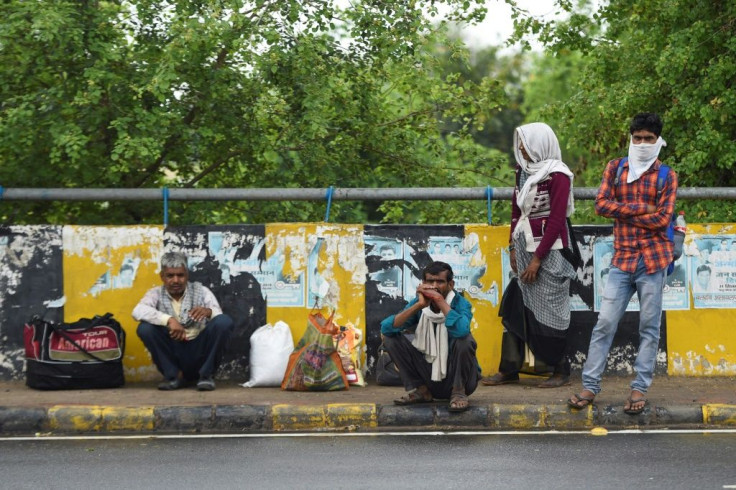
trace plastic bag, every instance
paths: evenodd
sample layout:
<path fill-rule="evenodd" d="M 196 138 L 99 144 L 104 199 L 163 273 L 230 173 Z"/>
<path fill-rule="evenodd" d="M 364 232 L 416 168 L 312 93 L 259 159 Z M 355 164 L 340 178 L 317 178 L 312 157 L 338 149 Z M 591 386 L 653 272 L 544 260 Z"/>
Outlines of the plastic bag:
<path fill-rule="evenodd" d="M 294 348 L 292 333 L 288 325 L 282 321 L 278 321 L 275 325 L 267 324 L 256 329 L 250 338 L 250 380 L 241 386 L 247 387 L 266 386 L 280 386 L 291 354 Z"/>
<path fill-rule="evenodd" d="M 339 331 L 334 337 L 336 348 L 342 362 L 343 369 L 345 370 L 349 385 L 366 386 L 361 368 L 360 357 L 360 343 L 362 339 L 362 331 L 358 329 L 351 323 L 348 323 L 344 326 L 340 326 Z"/>
<path fill-rule="evenodd" d="M 332 321 L 334 313 L 327 320 L 319 313 L 309 315 L 307 329 L 289 358 L 289 362 L 281 384 L 282 390 L 299 391 L 328 391 L 348 389 L 349 383 L 340 358 L 335 348 L 333 338 L 338 332 L 338 328 Z"/>

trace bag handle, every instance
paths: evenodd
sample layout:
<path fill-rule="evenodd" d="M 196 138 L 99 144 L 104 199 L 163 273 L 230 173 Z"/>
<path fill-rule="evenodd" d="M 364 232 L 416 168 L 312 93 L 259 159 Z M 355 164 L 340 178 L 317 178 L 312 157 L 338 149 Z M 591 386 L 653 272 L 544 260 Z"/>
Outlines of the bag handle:
<path fill-rule="evenodd" d="M 101 325 L 107 325 L 112 323 L 113 319 L 113 314 L 109 312 L 101 316 L 97 315 L 91 319 L 83 318 L 73 323 L 63 323 L 55 325 L 57 328 L 66 330 L 77 329 L 84 332 Z M 89 326 L 83 327 L 77 326 L 81 321 L 89 322 Z"/>
<path fill-rule="evenodd" d="M 582 266 L 582 257 L 578 245 L 577 241 L 574 235 L 571 221 L 569 217 L 567 217 L 568 236 L 570 241 L 570 249 L 566 248 L 562 248 L 561 252 L 564 258 L 576 269 Z M 572 252 L 569 252 L 571 248 Z"/>
<path fill-rule="evenodd" d="M 576 238 L 575 238 L 571 221 L 569 217 L 567 217 L 567 221 L 569 233 L 570 238 L 573 251 L 578 261 L 582 263 L 582 258 Z"/>
<path fill-rule="evenodd" d="M 336 309 L 333 309 L 329 316 L 325 320 L 323 325 L 317 320 L 318 316 L 324 318 L 319 311 L 316 314 L 314 313 L 315 309 L 312 309 L 308 317 L 309 323 L 313 325 L 320 333 L 325 333 L 330 335 L 334 335 L 334 332 L 328 330 L 339 330 L 333 321 L 334 316 L 336 312 Z"/>

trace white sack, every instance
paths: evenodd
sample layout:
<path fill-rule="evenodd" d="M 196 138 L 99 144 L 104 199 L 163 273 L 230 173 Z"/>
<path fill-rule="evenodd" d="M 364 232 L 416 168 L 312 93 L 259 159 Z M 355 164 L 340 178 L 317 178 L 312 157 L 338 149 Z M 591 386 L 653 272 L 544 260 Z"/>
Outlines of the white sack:
<path fill-rule="evenodd" d="M 285 374 L 290 354 L 294 351 L 293 338 L 289 327 L 284 321 L 278 321 L 275 325 L 267 324 L 256 329 L 250 338 L 250 380 L 241 386 L 247 387 L 264 386 L 280 386 Z"/>

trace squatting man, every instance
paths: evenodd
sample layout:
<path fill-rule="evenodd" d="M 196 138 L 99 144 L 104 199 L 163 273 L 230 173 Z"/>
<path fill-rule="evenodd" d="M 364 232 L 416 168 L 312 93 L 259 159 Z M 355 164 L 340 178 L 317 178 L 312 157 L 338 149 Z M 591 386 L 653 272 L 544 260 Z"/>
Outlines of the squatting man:
<path fill-rule="evenodd" d="M 217 300 L 212 292 L 200 283 L 188 281 L 187 257 L 178 251 L 162 255 L 160 276 L 163 284 L 148 291 L 134 309 L 132 315 L 139 323 L 137 333 L 152 357 L 154 363 L 165 379 L 158 386 L 159 390 L 175 390 L 196 382 L 197 391 L 210 391 L 216 389 L 213 377 L 217 370 L 226 343 L 233 329 L 233 320 L 223 313 Z"/>
<path fill-rule="evenodd" d="M 407 405 L 430 402 L 435 398 L 449 400 L 449 411 L 454 412 L 466 411 L 469 405 L 468 396 L 474 392 L 480 378 L 480 370 L 476 356 L 477 344 L 470 331 L 472 316 L 471 304 L 460 294 L 454 291 L 453 271 L 449 264 L 435 260 L 423 270 L 422 282 L 417 288 L 416 295 L 400 313 L 388 317 L 381 322 L 381 330 L 386 348 L 397 367 L 407 393 L 393 402 L 398 405 Z M 414 337 L 411 341 L 404 332 L 414 330 Z"/>

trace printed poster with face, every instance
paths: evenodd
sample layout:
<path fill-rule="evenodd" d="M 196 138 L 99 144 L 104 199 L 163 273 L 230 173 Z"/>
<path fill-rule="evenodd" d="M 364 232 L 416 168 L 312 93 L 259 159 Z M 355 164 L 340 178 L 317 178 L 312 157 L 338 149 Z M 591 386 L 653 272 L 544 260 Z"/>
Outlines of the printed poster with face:
<path fill-rule="evenodd" d="M 605 288 L 612 266 L 612 260 L 614 253 L 613 236 L 596 237 L 593 245 L 594 267 L 594 311 L 599 312 Z M 663 291 L 663 310 L 689 310 L 689 295 L 687 289 L 688 278 L 684 260 L 682 256 L 675 264 L 675 271 L 667 277 Z M 625 311 L 639 311 L 639 299 L 635 289 Z"/>
<path fill-rule="evenodd" d="M 498 287 L 494 280 L 488 287 L 484 287 L 479 280 L 486 273 L 486 265 L 479 258 L 480 253 L 477 235 L 470 233 L 467 237 L 433 236 L 429 238 L 427 251 L 434 261 L 441 261 L 450 265 L 453 269 L 455 290 L 467 293 L 470 297 L 488 301 L 494 306 L 498 305 L 499 297 Z"/>
<path fill-rule="evenodd" d="M 736 308 L 736 235 L 701 235 L 689 243 L 684 254 L 688 259 L 694 308 Z"/>
<path fill-rule="evenodd" d="M 388 296 L 394 297 L 413 298 L 417 287 L 407 292 L 404 282 L 405 265 L 404 263 L 405 257 L 412 257 L 406 253 L 406 244 L 402 241 L 396 239 L 373 236 L 364 236 L 364 242 L 366 246 L 366 258 L 376 260 L 378 264 L 378 269 L 369 273 L 369 279 L 375 281 L 377 289 Z"/>

